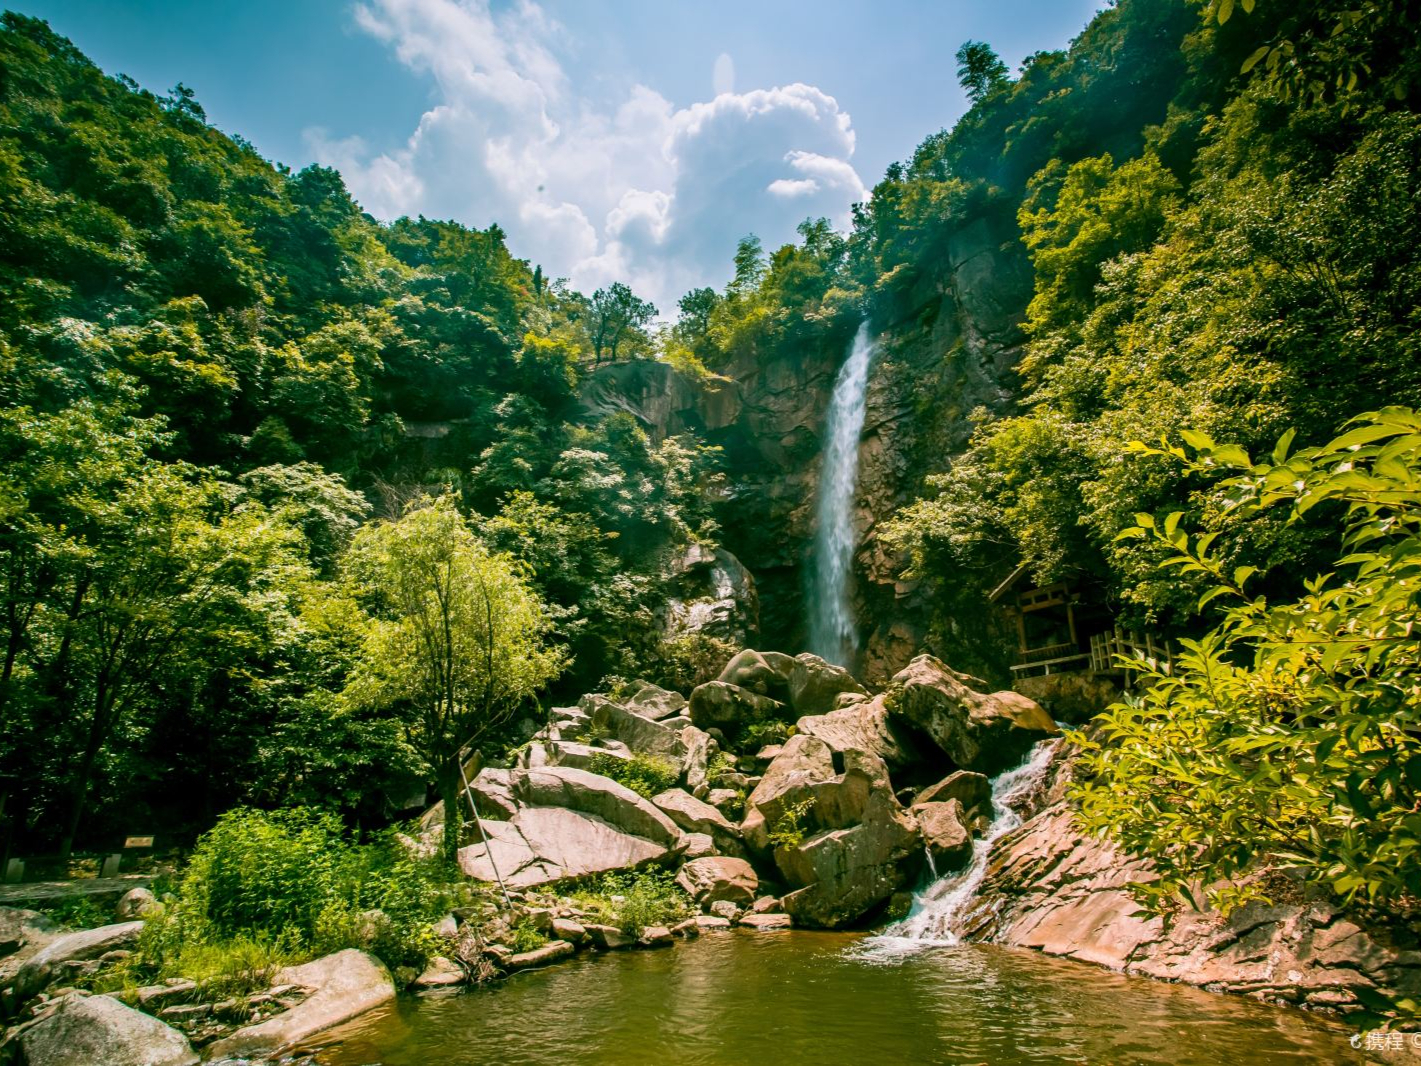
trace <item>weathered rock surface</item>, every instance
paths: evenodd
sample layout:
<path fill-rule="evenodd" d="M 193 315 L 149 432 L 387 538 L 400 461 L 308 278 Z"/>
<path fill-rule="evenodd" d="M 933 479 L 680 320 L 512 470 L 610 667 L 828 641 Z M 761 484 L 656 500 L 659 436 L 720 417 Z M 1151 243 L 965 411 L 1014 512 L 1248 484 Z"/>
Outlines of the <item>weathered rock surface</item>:
<path fill-rule="evenodd" d="M 956 800 L 960 803 L 967 818 L 990 817 L 992 788 L 990 779 L 986 775 L 964 770 L 955 772 L 937 783 L 922 790 L 915 798 L 915 804 L 942 802 Z"/>
<path fill-rule="evenodd" d="M 1153 878 L 1149 863 L 1122 853 L 1107 842 L 1081 836 L 1073 827 L 1071 812 L 1058 801 L 995 844 L 981 887 L 961 926 L 972 938 L 1030 948 L 1127 972 L 1281 1002 L 1346 1011 L 1359 1009 L 1358 991 L 1377 990 L 1414 997 L 1421 995 L 1421 949 L 1399 942 L 1395 932 L 1367 926 L 1326 900 L 1246 905 L 1225 919 L 1216 912 L 1183 911 L 1169 920 L 1132 917 L 1138 907 L 1125 889 L 1128 882 Z"/>
<path fill-rule="evenodd" d="M 5 907 L 0 909 L 0 988 L 8 984 L 12 976 L 32 957 L 46 945 L 63 934 L 61 928 L 41 912 L 26 909 Z"/>
<path fill-rule="evenodd" d="M 940 802 L 914 803 L 909 812 L 916 818 L 935 870 L 940 875 L 964 866 L 970 861 L 973 853 L 972 835 L 959 800 L 952 799 Z"/>
<path fill-rule="evenodd" d="M 959 767 L 993 775 L 1016 764 L 1037 741 L 1060 733 L 1047 713 L 1037 704 L 1018 693 L 1007 691 L 984 694 L 969 688 L 966 676 L 957 673 L 931 655 L 920 655 L 894 677 L 889 705 L 893 713 L 925 732 Z"/>
<path fill-rule="evenodd" d="M 709 789 L 709 769 L 710 761 L 719 751 L 719 745 L 708 733 L 693 725 L 681 729 L 681 738 L 686 751 L 682 761 L 682 775 L 688 790 L 694 795 L 702 798 Z"/>
<path fill-rule="evenodd" d="M 686 863 L 678 873 L 676 881 L 698 905 L 704 908 L 719 901 L 728 901 L 737 905 L 748 905 L 753 902 L 759 887 L 759 880 L 750 864 L 742 859 L 724 856 L 711 856 Z"/>
<path fill-rule="evenodd" d="M 23 1002 L 41 991 L 60 976 L 66 963 L 96 959 L 110 951 L 132 948 L 137 942 L 144 925 L 143 921 L 130 921 L 66 934 L 50 942 L 21 966 L 12 984 L 12 993 L 16 1002 Z"/>
<path fill-rule="evenodd" d="M 704 731 L 717 727 L 728 735 L 735 735 L 748 725 L 755 722 L 779 720 L 785 716 L 784 706 L 779 702 L 745 689 L 719 681 L 712 681 L 699 686 L 691 692 L 689 711 L 693 724 Z"/>
<path fill-rule="evenodd" d="M 108 996 L 64 996 L 52 1012 L 22 1032 L 18 1041 L 25 1062 L 34 1066 L 194 1066 L 200 1061 L 185 1036 L 157 1019 L 128 1007 Z"/>
<path fill-rule="evenodd" d="M 653 720 L 660 720 L 683 714 L 687 707 L 687 699 L 679 693 L 664 689 L 649 682 L 641 681 L 632 695 L 626 699 L 625 706 L 634 713 Z"/>
<path fill-rule="evenodd" d="M 759 932 L 787 929 L 793 927 L 793 920 L 788 914 L 780 913 L 749 913 L 741 916 L 738 921 L 737 925 Z"/>
<path fill-rule="evenodd" d="M 208 1053 L 211 1058 L 269 1055 L 308 1039 L 317 1033 L 361 1014 L 395 998 L 395 985 L 384 965 L 374 957 L 356 949 L 347 949 L 303 965 L 284 969 L 276 975 L 276 983 L 294 985 L 315 990 L 310 996 L 289 1010 L 263 1022 L 245 1027 L 213 1044 Z"/>
<path fill-rule="evenodd" d="M 442 956 L 434 956 L 412 984 L 412 988 L 419 991 L 428 991 L 458 987 L 466 982 L 467 977 L 463 969 L 451 960 Z"/>
<path fill-rule="evenodd" d="M 759 633 L 759 599 L 754 578 L 737 557 L 722 547 L 711 548 L 693 543 L 672 565 L 675 594 L 667 600 L 665 629 L 671 638 L 688 634 L 701 634 L 741 646 L 755 642 Z"/>
<path fill-rule="evenodd" d="M 583 697 L 580 704 L 590 716 L 593 729 L 614 737 L 634 751 L 679 762 L 686 753 L 680 734 L 681 723 L 674 717 L 657 720 L 641 715 L 630 708 L 614 702 L 604 696 L 594 694 Z"/>
<path fill-rule="evenodd" d="M 467 876 L 487 882 L 495 881 L 495 868 L 509 888 L 524 888 L 613 870 L 632 869 L 668 858 L 671 847 L 618 829 L 595 815 L 557 807 L 523 808 L 511 820 L 483 822 L 489 841 L 487 850 L 482 842 L 464 847 L 459 852 L 460 867 Z"/>
<path fill-rule="evenodd" d="M 730 855 L 740 855 L 742 848 L 739 831 L 715 806 L 698 799 L 682 789 L 670 789 L 652 797 L 651 803 L 668 816 L 681 829 L 689 834 L 708 834 L 721 852 Z"/>
<path fill-rule="evenodd" d="M 862 702 L 822 714 L 803 717 L 796 723 L 796 732 L 820 738 L 835 752 L 854 750 L 872 753 L 882 759 L 892 773 L 919 762 L 922 756 L 900 723 L 896 722 L 888 712 L 881 696 L 867 702 Z"/>
<path fill-rule="evenodd" d="M 514 971 L 546 965 L 572 955 L 575 951 L 574 945 L 570 942 L 558 939 L 535 949 L 510 956 L 504 965 L 507 970 Z"/>
<path fill-rule="evenodd" d="M 820 657 L 806 652 L 796 656 L 789 680 L 790 703 L 796 714 L 801 716 L 826 714 L 835 709 L 836 698 L 843 692 L 866 695 L 866 689 L 843 668 L 829 663 Z"/>
<path fill-rule="evenodd" d="M 745 689 L 756 694 L 782 701 L 789 697 L 789 679 L 794 663 L 791 657 L 778 653 L 762 653 L 749 648 L 738 653 L 730 660 L 717 678 L 719 682 Z"/>
<path fill-rule="evenodd" d="M 571 767 L 546 767 L 514 773 L 510 791 L 520 807 L 554 807 L 596 816 L 616 828 L 670 848 L 677 846 L 681 835 L 674 822 L 647 799 L 611 779 Z"/>
<path fill-rule="evenodd" d="M 142 917 L 145 912 L 157 906 L 157 899 L 150 890 L 145 887 L 135 887 L 123 895 L 118 902 L 115 909 L 116 916 L 122 921 L 134 920 Z"/>

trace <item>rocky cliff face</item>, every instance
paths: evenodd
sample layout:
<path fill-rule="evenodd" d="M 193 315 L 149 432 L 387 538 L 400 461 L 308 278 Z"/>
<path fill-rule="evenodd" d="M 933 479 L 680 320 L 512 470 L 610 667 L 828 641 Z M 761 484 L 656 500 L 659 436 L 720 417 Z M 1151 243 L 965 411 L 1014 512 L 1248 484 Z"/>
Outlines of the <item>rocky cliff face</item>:
<path fill-rule="evenodd" d="M 970 938 L 1029 948 L 1130 973 L 1283 1003 L 1347 1013 L 1359 1011 L 1373 994 L 1414 998 L 1421 994 L 1421 939 L 1415 929 L 1383 926 L 1344 911 L 1332 901 L 1303 893 L 1298 886 L 1283 884 L 1273 895 L 1276 905 L 1250 904 L 1224 917 L 1213 911 L 1184 911 L 1166 918 L 1136 918 L 1137 908 L 1127 890 L 1127 883 L 1152 879 L 1149 863 L 1076 832 L 1063 798 L 1066 766 L 1038 813 L 995 843 L 981 886 L 960 928 Z"/>
<path fill-rule="evenodd" d="M 925 633 L 925 607 L 912 584 L 900 580 L 903 563 L 878 542 L 877 526 L 916 493 L 928 473 L 941 470 L 971 435 L 970 414 L 980 406 L 999 413 L 1010 404 L 1021 335 L 1018 324 L 1031 288 L 1013 220 L 988 216 L 972 221 L 950 237 L 941 269 L 878 301 L 879 350 L 871 370 L 855 507 L 859 535 L 853 596 L 861 628 L 862 657 L 856 672 L 871 682 L 883 683 L 920 651 Z M 759 592 L 763 645 L 796 653 L 804 645 L 806 612 L 804 606 L 825 415 L 836 374 L 858 323 L 847 321 L 798 344 L 744 355 L 724 370 L 729 382 L 698 383 L 659 363 L 639 362 L 606 367 L 591 374 L 581 394 L 586 415 L 629 410 L 657 437 L 692 429 L 724 450 L 728 488 L 720 513 L 724 547 L 750 569 Z"/>

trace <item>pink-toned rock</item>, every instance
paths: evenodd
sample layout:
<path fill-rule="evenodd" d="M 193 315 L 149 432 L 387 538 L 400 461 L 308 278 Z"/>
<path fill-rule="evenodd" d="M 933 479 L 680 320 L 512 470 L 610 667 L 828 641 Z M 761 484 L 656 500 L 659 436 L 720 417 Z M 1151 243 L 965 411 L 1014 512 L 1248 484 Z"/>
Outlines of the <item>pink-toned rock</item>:
<path fill-rule="evenodd" d="M 775 913 L 748 913 L 741 916 L 737 924 L 742 927 L 761 932 L 791 928 L 794 924 L 789 914 Z"/>
<path fill-rule="evenodd" d="M 742 859 L 725 856 L 709 856 L 686 863 L 677 875 L 676 882 L 701 907 L 720 901 L 728 901 L 737 904 L 747 905 L 753 901 L 760 882 L 750 864 Z"/>

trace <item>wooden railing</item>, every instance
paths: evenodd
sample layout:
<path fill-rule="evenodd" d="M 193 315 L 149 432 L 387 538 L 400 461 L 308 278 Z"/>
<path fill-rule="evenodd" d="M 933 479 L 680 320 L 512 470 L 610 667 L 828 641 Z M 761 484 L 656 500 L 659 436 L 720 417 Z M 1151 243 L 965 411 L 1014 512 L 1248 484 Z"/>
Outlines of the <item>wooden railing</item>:
<path fill-rule="evenodd" d="M 1020 662 L 1010 667 L 1014 674 L 1023 674 L 1027 672 L 1039 670 L 1047 674 L 1066 669 L 1077 669 L 1089 659 L 1089 654 L 1078 650 L 1078 646 L 1073 643 L 1061 643 L 1028 649 L 1019 655 Z"/>
<path fill-rule="evenodd" d="M 1099 673 L 1121 672 L 1123 668 L 1117 658 L 1124 657 L 1132 660 L 1142 658 L 1167 667 L 1172 663 L 1172 650 L 1168 642 L 1157 642 L 1148 631 L 1142 636 L 1136 632 L 1126 632 L 1117 627 L 1112 630 L 1097 634 L 1091 637 L 1089 658 L 1091 671 Z"/>

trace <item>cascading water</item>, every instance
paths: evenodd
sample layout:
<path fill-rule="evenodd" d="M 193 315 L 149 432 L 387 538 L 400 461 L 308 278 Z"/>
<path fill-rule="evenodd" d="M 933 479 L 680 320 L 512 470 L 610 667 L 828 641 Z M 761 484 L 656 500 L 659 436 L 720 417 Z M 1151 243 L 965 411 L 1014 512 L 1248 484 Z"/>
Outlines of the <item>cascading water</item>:
<path fill-rule="evenodd" d="M 832 663 L 848 666 L 858 646 L 857 632 L 849 600 L 849 586 L 855 538 L 853 503 L 858 471 L 858 446 L 865 418 L 868 373 L 876 347 L 865 320 L 857 332 L 850 351 L 836 379 L 826 420 L 825 443 L 819 478 L 816 536 L 813 561 L 813 585 L 810 598 L 810 650 Z"/>
<path fill-rule="evenodd" d="M 1039 742 L 1023 765 L 997 776 L 992 785 L 992 822 L 987 832 L 975 841 L 971 862 L 966 869 L 937 880 L 915 899 L 909 915 L 873 939 L 871 951 L 892 954 L 894 945 L 902 947 L 904 941 L 940 944 L 955 944 L 959 942 L 957 922 L 973 899 L 985 875 L 989 855 L 995 841 L 1023 823 L 1016 806 L 1039 787 L 1049 769 L 1059 740 Z"/>

